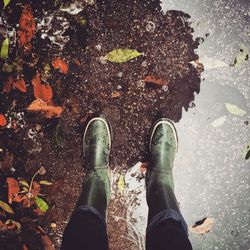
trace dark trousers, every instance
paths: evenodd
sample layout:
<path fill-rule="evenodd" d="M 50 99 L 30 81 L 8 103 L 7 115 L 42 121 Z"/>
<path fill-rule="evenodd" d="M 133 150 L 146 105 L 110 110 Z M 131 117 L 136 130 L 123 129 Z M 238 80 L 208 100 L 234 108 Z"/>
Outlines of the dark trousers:
<path fill-rule="evenodd" d="M 74 212 L 65 230 L 62 243 L 61 250 L 108 250 L 108 239 L 105 222 L 97 215 L 89 211 L 85 211 L 79 210 Z M 146 250 L 191 250 L 192 247 L 187 235 L 180 222 L 173 219 L 167 219 L 162 221 L 151 229 L 147 231 L 146 240 Z"/>

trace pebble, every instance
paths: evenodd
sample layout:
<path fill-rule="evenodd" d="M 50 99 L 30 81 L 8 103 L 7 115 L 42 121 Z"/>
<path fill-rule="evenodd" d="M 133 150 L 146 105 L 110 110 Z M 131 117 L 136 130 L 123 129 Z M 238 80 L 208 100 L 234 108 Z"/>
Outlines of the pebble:
<path fill-rule="evenodd" d="M 120 72 L 116 75 L 120 78 L 124 75 L 122 74 L 124 73 Z"/>
<path fill-rule="evenodd" d="M 146 27 L 146 29 L 147 31 L 152 33 L 152 31 L 153 33 L 155 29 L 155 25 L 152 21 L 148 21 Z"/>

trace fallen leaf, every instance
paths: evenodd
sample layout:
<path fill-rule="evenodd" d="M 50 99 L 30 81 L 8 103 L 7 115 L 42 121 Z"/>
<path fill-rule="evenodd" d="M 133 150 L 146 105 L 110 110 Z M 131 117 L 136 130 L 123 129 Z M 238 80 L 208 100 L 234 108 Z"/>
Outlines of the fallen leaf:
<path fill-rule="evenodd" d="M 210 232 L 214 225 L 215 221 L 215 219 L 213 218 L 206 217 L 208 218 L 205 218 L 201 220 L 196 222 L 195 225 L 191 226 L 190 228 L 191 232 L 195 233 L 196 234 L 200 235 Z"/>
<path fill-rule="evenodd" d="M 120 175 L 119 178 L 118 183 L 118 187 L 119 191 L 123 191 L 125 188 L 125 179 L 123 175 Z"/>
<path fill-rule="evenodd" d="M 52 241 L 51 240 L 47 235 L 43 235 L 41 236 L 44 247 L 44 250 L 55 250 L 55 248 Z"/>
<path fill-rule="evenodd" d="M 36 99 L 28 106 L 27 110 L 31 112 L 41 112 L 46 118 L 59 117 L 61 114 L 63 110 L 60 106 L 55 106 L 49 105 L 42 100 L 40 99 Z"/>
<path fill-rule="evenodd" d="M 22 78 L 20 78 L 20 79 L 13 82 L 13 88 L 16 88 L 20 90 L 21 92 L 26 93 L 27 91 L 27 90 L 24 79 Z"/>
<path fill-rule="evenodd" d="M 31 51 L 32 46 L 31 42 L 34 36 L 36 28 L 36 26 L 33 15 L 32 10 L 32 8 L 30 4 L 26 4 L 23 9 L 21 15 L 19 22 L 18 38 L 19 45 L 24 48 L 24 53 L 27 53 Z"/>
<path fill-rule="evenodd" d="M 228 112 L 230 112 L 232 114 L 239 116 L 244 116 L 246 113 L 246 111 L 240 108 L 234 104 L 229 103 L 225 103 L 225 106 Z"/>
<path fill-rule="evenodd" d="M 149 166 L 149 163 L 147 162 L 142 162 L 142 164 L 140 166 L 140 172 L 144 175 L 145 175 L 147 170 Z"/>
<path fill-rule="evenodd" d="M 3 86 L 3 92 L 6 92 L 8 95 L 9 93 L 10 92 L 12 88 L 16 88 L 20 90 L 21 92 L 26 93 L 27 91 L 27 90 L 24 79 L 22 79 L 24 78 L 16 79 L 11 76 L 10 75 L 4 83 Z"/>
<path fill-rule="evenodd" d="M 3 0 L 4 8 L 10 3 L 10 0 Z"/>
<path fill-rule="evenodd" d="M 4 115 L 0 113 L 0 126 L 4 127 L 5 125 L 6 127 L 7 123 L 6 119 Z"/>
<path fill-rule="evenodd" d="M 38 182 L 34 181 L 33 180 L 31 191 L 32 194 L 34 198 L 35 197 L 40 194 L 41 190 L 40 184 Z"/>
<path fill-rule="evenodd" d="M 226 114 L 225 116 L 220 117 L 213 121 L 212 124 L 213 127 L 218 127 L 223 125 L 226 120 L 226 116 L 227 118 Z"/>
<path fill-rule="evenodd" d="M 45 167 L 41 166 L 38 171 L 39 176 L 40 175 L 42 175 L 46 174 L 46 170 Z"/>
<path fill-rule="evenodd" d="M 114 91 L 113 93 L 112 91 L 111 97 L 113 98 L 117 98 L 121 96 L 121 93 L 118 91 Z"/>
<path fill-rule="evenodd" d="M 19 191 L 19 186 L 17 180 L 16 180 L 13 178 L 7 178 L 8 190 L 8 203 L 11 204 L 12 204 L 13 199 L 18 195 Z"/>
<path fill-rule="evenodd" d="M 128 49 L 116 49 L 108 53 L 105 57 L 105 59 L 111 62 L 118 63 L 123 63 L 127 61 L 131 60 L 139 56 L 141 56 L 144 54 L 137 51 L 138 50 Z"/>
<path fill-rule="evenodd" d="M 45 180 L 42 180 L 38 182 L 42 185 L 52 185 L 54 184 L 50 182 Z"/>
<path fill-rule="evenodd" d="M 9 44 L 9 38 L 5 38 L 5 40 L 3 41 L 0 53 L 0 57 L 2 60 L 6 60 L 8 58 Z"/>
<path fill-rule="evenodd" d="M 148 75 L 144 80 L 144 82 L 148 84 L 152 84 L 158 87 L 161 87 L 167 84 L 168 84 L 168 82 L 162 79 L 156 78 L 156 77 L 152 75 Z"/>
<path fill-rule="evenodd" d="M 52 62 L 53 67 L 56 69 L 62 70 L 60 71 L 64 74 L 67 74 L 68 72 L 68 65 L 60 58 L 55 58 Z"/>
<path fill-rule="evenodd" d="M 23 180 L 19 181 L 19 183 L 28 188 L 29 188 L 29 185 L 27 181 Z"/>
<path fill-rule="evenodd" d="M 35 203 L 39 209 L 43 212 L 46 212 L 47 211 L 49 207 L 47 203 L 40 197 L 39 196 L 35 196 L 34 199 Z"/>
<path fill-rule="evenodd" d="M 26 195 L 25 195 L 20 194 L 16 196 L 13 200 L 15 202 L 19 203 L 23 202 L 23 201 L 28 199 Z"/>
<path fill-rule="evenodd" d="M 248 144 L 247 147 L 245 158 L 247 161 L 250 157 L 250 144 Z"/>
<path fill-rule="evenodd" d="M 17 229 L 17 231 L 20 231 L 21 229 L 21 224 L 19 222 L 9 219 L 5 222 L 5 224 L 8 230 L 12 230 Z"/>
<path fill-rule="evenodd" d="M 32 83 L 34 91 L 34 96 L 37 98 L 41 99 L 47 103 L 52 99 L 53 93 L 51 88 L 50 85 L 46 84 L 42 84 L 40 76 L 40 73 L 37 73 L 32 80 Z"/>
<path fill-rule="evenodd" d="M 7 213 L 14 214 L 14 212 L 12 208 L 6 203 L 0 200 L 0 206 L 3 210 L 7 212 Z"/>
<path fill-rule="evenodd" d="M 29 250 L 25 243 L 23 243 L 23 249 L 21 250 Z"/>

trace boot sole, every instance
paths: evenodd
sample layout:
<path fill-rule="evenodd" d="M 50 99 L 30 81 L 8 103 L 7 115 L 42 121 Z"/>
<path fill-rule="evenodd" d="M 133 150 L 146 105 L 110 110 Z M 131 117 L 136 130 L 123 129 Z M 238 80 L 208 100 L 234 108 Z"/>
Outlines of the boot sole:
<path fill-rule="evenodd" d="M 112 137 L 112 129 L 110 123 L 107 118 L 106 118 L 103 116 L 98 116 L 100 117 L 95 117 L 89 120 L 89 121 L 86 126 L 84 130 L 83 139 L 83 156 L 85 156 L 85 148 L 84 144 L 86 133 L 88 129 L 88 128 L 92 122 L 96 121 L 100 121 L 104 122 L 105 125 L 107 129 L 109 137 L 109 153 L 111 149 Z"/>
<path fill-rule="evenodd" d="M 173 123 L 170 119 L 166 118 L 162 118 L 158 120 L 153 124 L 151 133 L 150 137 L 149 152 L 151 152 L 151 145 L 153 136 L 155 131 L 158 126 L 158 125 L 162 124 L 166 124 L 170 126 L 171 127 L 174 134 L 175 139 L 177 147 L 176 145 L 176 153 L 178 150 L 178 138 L 177 131 Z"/>

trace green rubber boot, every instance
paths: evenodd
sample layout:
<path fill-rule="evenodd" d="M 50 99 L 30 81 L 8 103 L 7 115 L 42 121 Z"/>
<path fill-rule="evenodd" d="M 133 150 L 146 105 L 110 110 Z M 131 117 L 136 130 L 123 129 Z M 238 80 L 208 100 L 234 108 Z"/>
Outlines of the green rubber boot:
<path fill-rule="evenodd" d="M 155 123 L 153 127 L 150 139 L 149 151 L 150 155 L 150 162 L 146 177 L 146 193 L 147 201 L 149 208 L 148 224 L 150 223 L 153 217 L 160 212 L 167 209 L 173 209 L 179 212 L 178 204 L 176 198 L 174 194 L 174 187 L 173 174 L 172 172 L 175 155 L 177 151 L 178 142 L 177 135 L 175 128 L 172 122 L 166 118 L 162 118 Z"/>
<path fill-rule="evenodd" d="M 109 170 L 109 158 L 111 146 L 111 130 L 108 121 L 103 117 L 95 117 L 90 120 L 87 125 L 84 132 L 83 139 L 83 151 L 85 162 L 86 176 L 84 177 L 83 188 L 77 206 L 84 205 L 84 206 L 93 207 L 98 211 L 102 218 L 106 221 L 106 211 L 110 197 L 111 191 L 110 185 Z"/>

